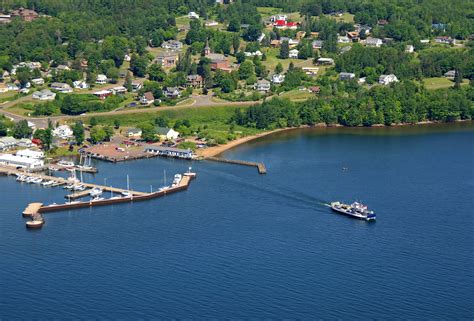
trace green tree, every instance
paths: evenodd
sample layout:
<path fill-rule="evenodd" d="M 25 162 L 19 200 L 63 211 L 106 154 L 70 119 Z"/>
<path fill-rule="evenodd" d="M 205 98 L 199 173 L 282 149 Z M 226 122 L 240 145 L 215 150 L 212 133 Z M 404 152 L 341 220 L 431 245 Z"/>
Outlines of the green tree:
<path fill-rule="evenodd" d="M 162 82 L 164 81 L 166 77 L 166 73 L 162 68 L 161 66 L 155 63 L 153 63 L 148 69 L 148 73 L 149 79 L 153 81 Z"/>
<path fill-rule="evenodd" d="M 114 125 L 115 129 L 119 129 L 120 127 L 120 121 L 117 119 L 114 120 Z"/>
<path fill-rule="evenodd" d="M 276 75 L 277 74 L 281 74 L 283 71 L 283 67 L 281 63 L 279 62 L 276 66 L 274 71 Z"/>
<path fill-rule="evenodd" d="M 77 144 L 80 145 L 83 143 L 84 139 L 85 132 L 84 127 L 82 121 L 76 121 L 73 127 L 72 128 L 73 134 L 75 138 Z"/>
<path fill-rule="evenodd" d="M 20 120 L 19 122 L 15 124 L 13 131 L 13 137 L 18 138 L 16 139 L 26 138 L 30 137 L 32 133 L 32 129 L 28 126 L 28 122 L 25 120 Z"/>
<path fill-rule="evenodd" d="M 133 88 L 132 87 L 132 78 L 130 72 L 127 72 L 125 79 L 124 86 L 124 87 L 128 89 L 127 90 L 128 92 L 132 92 Z"/>
<path fill-rule="evenodd" d="M 253 76 L 255 76 L 255 69 L 254 64 L 250 61 L 244 61 L 240 66 L 238 71 L 240 80 L 241 79 L 247 79 Z"/>
<path fill-rule="evenodd" d="M 288 59 L 289 57 L 289 42 L 285 40 L 281 45 L 280 48 L 280 52 L 279 57 L 282 59 Z"/>
<path fill-rule="evenodd" d="M 50 150 L 52 143 L 53 139 L 52 130 L 49 128 L 45 129 L 37 129 L 34 134 L 33 137 L 41 140 L 43 147 L 46 150 Z"/>
<path fill-rule="evenodd" d="M 95 127 L 98 123 L 98 121 L 96 117 L 91 117 L 89 123 L 91 127 Z"/>
<path fill-rule="evenodd" d="M 96 144 L 105 140 L 107 136 L 107 134 L 104 129 L 105 128 L 98 126 L 96 126 L 92 128 L 90 132 L 90 138 L 92 143 Z"/>
<path fill-rule="evenodd" d="M 6 136 L 8 133 L 8 128 L 4 121 L 0 120 L 0 136 Z"/>

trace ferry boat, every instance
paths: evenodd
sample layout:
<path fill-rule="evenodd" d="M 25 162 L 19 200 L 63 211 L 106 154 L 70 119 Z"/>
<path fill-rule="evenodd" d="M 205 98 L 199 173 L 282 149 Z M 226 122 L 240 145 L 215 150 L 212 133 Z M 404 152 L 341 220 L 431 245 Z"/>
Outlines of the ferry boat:
<path fill-rule="evenodd" d="M 332 210 L 346 215 L 360 219 L 363 219 L 368 221 L 376 219 L 376 214 L 372 211 L 368 210 L 367 206 L 359 202 L 355 202 L 350 205 L 338 202 L 331 202 L 330 206 Z"/>

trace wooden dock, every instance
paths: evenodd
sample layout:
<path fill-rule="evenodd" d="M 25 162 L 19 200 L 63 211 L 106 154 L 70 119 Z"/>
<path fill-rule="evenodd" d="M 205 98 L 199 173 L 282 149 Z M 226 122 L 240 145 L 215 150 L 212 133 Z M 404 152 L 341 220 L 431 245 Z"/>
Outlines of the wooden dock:
<path fill-rule="evenodd" d="M 43 205 L 42 203 L 30 203 L 24 211 L 24 217 L 26 212 L 30 216 L 38 214 L 61 211 L 74 209 L 110 205 L 115 204 L 149 200 L 165 196 L 174 193 L 185 190 L 189 187 L 192 177 L 187 176 L 183 176 L 179 184 L 173 187 L 167 189 L 149 193 L 135 192 L 131 196 L 114 198 L 99 200 L 79 201 L 60 204 Z"/>
<path fill-rule="evenodd" d="M 264 163 L 236 160 L 232 160 L 216 157 L 207 157 L 206 160 L 210 160 L 213 161 L 226 163 L 233 164 L 248 166 L 255 167 L 258 169 L 259 174 L 266 174 L 266 168 L 264 164 Z"/>

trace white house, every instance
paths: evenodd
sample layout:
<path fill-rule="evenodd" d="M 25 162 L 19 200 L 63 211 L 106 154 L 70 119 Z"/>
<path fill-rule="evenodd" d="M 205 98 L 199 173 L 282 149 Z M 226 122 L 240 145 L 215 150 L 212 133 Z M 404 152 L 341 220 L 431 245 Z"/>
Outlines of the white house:
<path fill-rule="evenodd" d="M 148 105 L 152 104 L 155 100 L 152 92 L 148 91 L 150 92 L 145 92 L 140 98 L 140 103 L 143 105 Z"/>
<path fill-rule="evenodd" d="M 142 88 L 142 84 L 138 82 L 132 82 L 132 91 L 134 92 L 138 91 Z"/>
<path fill-rule="evenodd" d="M 261 79 L 263 80 L 258 80 L 256 84 L 254 86 L 257 91 L 267 92 L 268 91 L 271 89 L 271 85 L 269 81 L 265 79 Z"/>
<path fill-rule="evenodd" d="M 18 141 L 13 137 L 9 136 L 5 137 L 0 138 L 0 150 L 2 151 L 10 149 L 17 146 L 18 145 Z"/>
<path fill-rule="evenodd" d="M 217 26 L 218 24 L 219 23 L 213 20 L 209 20 L 211 21 L 206 21 L 205 24 L 205 26 L 210 27 Z"/>
<path fill-rule="evenodd" d="M 103 74 L 99 74 L 98 76 L 97 74 L 96 80 L 96 84 L 106 84 L 108 80 L 107 76 Z"/>
<path fill-rule="evenodd" d="M 77 89 L 89 89 L 90 87 L 90 85 L 86 83 L 86 82 L 82 80 L 77 80 L 79 81 L 74 81 L 73 84 L 74 88 Z"/>
<path fill-rule="evenodd" d="M 55 82 L 51 84 L 51 89 L 58 91 L 62 93 L 69 93 L 73 91 L 73 90 L 69 84 L 65 83 L 63 83 Z"/>
<path fill-rule="evenodd" d="M 299 50 L 295 49 L 293 49 L 289 51 L 289 58 L 298 58 Z"/>
<path fill-rule="evenodd" d="M 250 57 L 256 56 L 260 57 L 264 54 L 259 50 L 258 50 L 254 52 L 244 52 L 245 56 Z"/>
<path fill-rule="evenodd" d="M 62 139 L 67 139 L 72 137 L 73 136 L 73 132 L 71 128 L 67 125 L 62 125 L 60 126 L 59 126 L 53 130 L 53 135 Z"/>
<path fill-rule="evenodd" d="M 385 85 L 389 85 L 389 84 L 394 82 L 398 82 L 398 78 L 393 74 L 388 74 L 390 75 L 381 75 L 379 78 L 379 84 Z"/>
<path fill-rule="evenodd" d="M 131 60 L 131 56 L 127 54 L 125 54 L 124 57 L 124 61 L 130 62 Z"/>
<path fill-rule="evenodd" d="M 181 97 L 181 94 L 178 88 L 176 87 L 166 87 L 165 91 L 164 92 L 165 96 L 169 98 L 177 98 Z"/>
<path fill-rule="evenodd" d="M 16 152 L 16 156 L 17 156 L 34 159 L 44 159 L 45 155 L 44 156 L 44 152 L 40 151 L 36 151 L 28 149 L 24 149 Z"/>
<path fill-rule="evenodd" d="M 32 79 L 31 82 L 32 84 L 36 86 L 40 85 L 44 85 L 45 82 L 43 78 L 34 78 L 36 79 Z"/>
<path fill-rule="evenodd" d="M 188 13 L 188 18 L 191 19 L 199 19 L 199 14 L 198 14 L 195 12 L 192 11 Z"/>
<path fill-rule="evenodd" d="M 338 36 L 338 43 L 347 44 L 351 42 L 349 38 L 346 36 Z"/>
<path fill-rule="evenodd" d="M 180 133 L 171 128 L 163 127 L 157 127 L 156 130 L 157 135 L 161 140 L 165 140 L 165 139 L 169 140 L 173 140 L 178 138 Z"/>
<path fill-rule="evenodd" d="M 382 39 L 376 38 L 367 38 L 366 41 L 366 46 L 373 47 L 381 47 L 383 43 Z"/>
<path fill-rule="evenodd" d="M 128 138 L 141 138 L 142 132 L 142 130 L 138 128 L 130 128 L 127 130 L 127 134 L 126 134 Z"/>
<path fill-rule="evenodd" d="M 0 155 L 0 164 L 13 167 L 19 167 L 23 168 L 32 169 L 40 168 L 44 166 L 44 161 L 40 159 L 29 158 L 10 154 L 2 154 L 4 155 Z"/>
<path fill-rule="evenodd" d="M 56 96 L 56 93 L 54 93 L 51 91 L 47 89 L 42 89 L 44 90 L 34 92 L 32 96 L 33 99 L 44 100 L 54 100 Z"/>
<path fill-rule="evenodd" d="M 281 74 L 274 74 L 272 77 L 272 82 L 275 84 L 279 84 L 283 83 L 285 79 L 285 75 Z"/>
<path fill-rule="evenodd" d="M 405 49 L 405 52 L 409 53 L 413 53 L 415 50 L 414 46 L 412 45 L 407 45 Z"/>
<path fill-rule="evenodd" d="M 31 139 L 25 138 L 23 138 L 18 141 L 18 146 L 21 147 L 27 148 L 32 147 L 32 143 Z"/>
<path fill-rule="evenodd" d="M 339 75 L 339 79 L 342 80 L 350 80 L 355 78 L 355 74 L 354 73 L 342 72 Z"/>
<path fill-rule="evenodd" d="M 326 58 L 320 57 L 322 58 L 318 58 L 317 63 L 321 65 L 330 65 L 334 64 L 334 59 L 330 58 Z"/>

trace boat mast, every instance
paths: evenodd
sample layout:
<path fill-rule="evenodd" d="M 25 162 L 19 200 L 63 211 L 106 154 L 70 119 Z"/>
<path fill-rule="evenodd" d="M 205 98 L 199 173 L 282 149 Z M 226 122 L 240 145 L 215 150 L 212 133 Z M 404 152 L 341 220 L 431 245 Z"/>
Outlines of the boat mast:
<path fill-rule="evenodd" d="M 129 191 L 130 190 L 129 185 L 129 176 L 127 173 L 127 191 Z"/>

